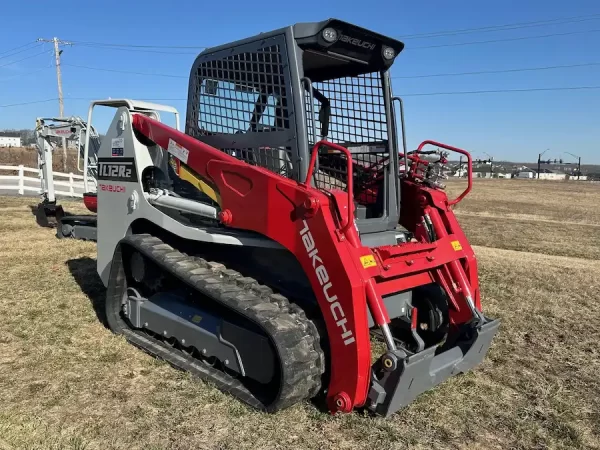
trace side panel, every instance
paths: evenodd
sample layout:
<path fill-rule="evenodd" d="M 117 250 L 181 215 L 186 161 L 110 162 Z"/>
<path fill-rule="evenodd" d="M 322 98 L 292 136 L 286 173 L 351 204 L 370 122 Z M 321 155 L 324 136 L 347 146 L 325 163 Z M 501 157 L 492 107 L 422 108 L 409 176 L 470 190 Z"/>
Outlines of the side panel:
<path fill-rule="evenodd" d="M 127 108 L 123 107 L 118 110 L 103 140 L 99 153 L 98 206 L 98 222 L 97 270 L 104 284 L 107 284 L 114 251 L 118 243 L 128 232 L 132 223 L 140 218 L 153 223 L 164 229 L 185 239 L 234 245 L 280 248 L 277 243 L 248 233 L 219 229 L 203 229 L 185 225 L 151 205 L 144 196 L 140 178 L 144 170 L 150 166 L 165 166 L 166 162 L 166 153 L 157 147 L 148 148 L 140 143 L 133 134 L 132 127 L 125 124 L 131 123 L 132 117 Z M 112 146 L 113 142 L 117 145 L 123 144 L 123 156 L 112 157 Z"/>

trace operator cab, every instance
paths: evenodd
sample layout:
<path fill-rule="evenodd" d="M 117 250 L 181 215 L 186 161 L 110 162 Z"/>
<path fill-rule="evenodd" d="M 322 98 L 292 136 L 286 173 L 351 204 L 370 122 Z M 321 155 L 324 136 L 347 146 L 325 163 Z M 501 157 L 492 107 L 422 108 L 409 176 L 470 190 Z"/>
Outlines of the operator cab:
<path fill-rule="evenodd" d="M 394 231 L 399 217 L 398 168 L 398 152 L 389 69 L 404 46 L 401 42 L 334 18 L 323 22 L 302 23 L 204 51 L 197 58 L 191 71 L 186 122 L 186 133 L 233 156 L 298 181 L 305 179 L 312 149 L 315 143 L 323 139 L 348 148 L 353 156 L 353 178 L 356 222 L 364 244 L 368 234 L 379 245 L 394 242 Z M 346 190 L 348 179 L 345 154 L 321 148 L 312 181 L 315 187 L 328 191 L 335 189 Z"/>

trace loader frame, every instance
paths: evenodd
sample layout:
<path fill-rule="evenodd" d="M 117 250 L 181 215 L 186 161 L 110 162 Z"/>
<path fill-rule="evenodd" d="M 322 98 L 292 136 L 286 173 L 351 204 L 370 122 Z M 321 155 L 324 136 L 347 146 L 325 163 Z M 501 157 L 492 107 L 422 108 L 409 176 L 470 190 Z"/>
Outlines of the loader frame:
<path fill-rule="evenodd" d="M 195 266 L 192 248 L 198 243 L 218 249 L 245 246 L 258 251 L 272 248 L 292 257 L 319 308 L 313 323 L 323 322 L 322 350 L 327 356 L 326 377 L 322 380 L 330 412 L 347 412 L 361 406 L 388 416 L 449 376 L 469 370 L 482 361 L 500 324 L 482 314 L 476 258 L 450 207 L 466 195 L 449 201 L 422 148 L 432 144 L 470 157 L 467 151 L 425 140 L 416 151 L 399 154 L 393 93 L 389 82 L 390 50 L 401 51 L 404 44 L 334 19 L 313 24 L 301 24 L 205 51 L 198 57 L 191 71 L 185 134 L 158 121 L 149 110 L 136 110 L 126 103 L 120 107 L 101 146 L 99 164 L 98 271 L 110 294 L 111 314 L 118 316 L 123 297 L 132 304 L 142 304 L 150 298 L 127 293 L 127 281 L 120 250 L 135 243 L 149 245 L 165 271 L 190 269 L 188 284 L 203 292 L 212 277 L 246 277 L 242 273 L 223 275 L 229 270 Z M 414 289 L 434 285 L 442 291 L 448 330 L 443 340 L 427 344 L 420 335 L 418 308 L 406 301 Z M 209 197 L 208 201 L 187 198 L 169 190 L 171 169 L 194 174 L 193 183 Z M 171 330 L 152 329 L 159 337 L 143 348 L 184 368 L 195 362 L 177 363 L 178 353 L 166 349 L 162 336 L 170 336 Z M 387 349 L 372 365 L 371 332 L 383 338 Z M 330 98 L 329 112 L 316 111 L 316 103 L 342 92 L 340 98 Z M 337 38 L 324 43 L 326 28 L 337 28 Z M 377 97 L 361 110 L 360 96 Z M 395 302 L 410 307 L 389 314 Z M 393 329 L 409 332 L 408 339 L 400 339 Z M 372 202 L 384 207 L 363 214 Z M 399 157 L 404 157 L 404 173 L 399 173 Z M 291 319 L 286 326 L 303 327 Z M 115 141 L 123 148 L 115 156 Z M 116 327 L 128 334 L 125 323 Z M 347 98 L 357 93 L 358 103 Z M 326 116 L 340 118 L 341 122 L 330 121 Z"/>
<path fill-rule="evenodd" d="M 224 228 L 256 233 L 267 241 L 253 241 L 249 234 L 244 245 L 280 245 L 294 254 L 309 280 L 323 315 L 327 330 L 330 359 L 330 369 L 327 397 L 330 410 L 347 412 L 362 404 L 384 415 L 390 414 L 420 393 L 436 384 L 449 374 L 469 370 L 483 358 L 499 325 L 480 314 L 480 303 L 475 256 L 453 215 L 443 192 L 426 188 L 411 180 L 404 180 L 404 191 L 417 200 L 414 215 L 405 217 L 406 222 L 420 214 L 431 216 L 440 238 L 433 242 L 371 248 L 363 246 L 351 219 L 348 199 L 351 192 L 326 192 L 311 187 L 309 178 L 300 183 L 259 167 L 250 165 L 140 113 L 128 112 L 132 128 L 125 131 L 125 142 L 131 143 L 125 153 L 135 165 L 134 175 L 125 183 L 113 183 L 124 188 L 109 195 L 102 190 L 100 204 L 115 210 L 119 201 L 127 209 L 130 225 L 138 218 L 151 218 L 156 210 L 149 202 L 152 198 L 141 185 L 144 174 L 155 165 L 145 153 L 156 154 L 152 146 L 145 150 L 135 136 L 144 136 L 159 148 L 181 155 L 181 148 L 185 150 L 185 163 L 205 179 L 211 180 L 219 191 L 222 204 L 218 216 Z M 377 327 L 385 330 L 390 320 L 382 297 L 437 281 L 451 293 L 451 323 L 458 328 L 475 321 L 474 332 L 459 333 L 451 350 L 440 353 L 439 347 L 411 359 L 387 336 L 388 351 L 380 360 L 393 362 L 385 373 L 395 375 L 377 379 L 371 366 L 370 336 L 367 310 L 371 314 Z M 193 228 L 177 225 L 188 232 L 176 232 L 184 238 L 243 245 L 241 238 L 227 238 L 223 232 L 206 230 L 203 238 Z M 99 248 L 98 270 L 107 282 L 112 255 L 109 248 Z M 99 222 L 100 236 L 106 232 L 115 247 L 126 234 L 102 226 Z M 313 156 L 322 146 L 342 150 L 334 143 L 318 142 L 313 149 Z M 101 149 L 101 161 L 118 161 L 104 156 L 110 150 L 106 142 Z M 417 384 L 408 383 L 402 373 L 419 380 Z M 110 216 L 99 215 L 100 220 L 110 221 Z M 163 222 L 161 228 L 176 230 Z M 352 158 L 348 160 L 348 170 L 352 169 Z M 396 390 L 400 382 L 405 388 Z M 314 157 L 308 168 L 314 166 Z"/>

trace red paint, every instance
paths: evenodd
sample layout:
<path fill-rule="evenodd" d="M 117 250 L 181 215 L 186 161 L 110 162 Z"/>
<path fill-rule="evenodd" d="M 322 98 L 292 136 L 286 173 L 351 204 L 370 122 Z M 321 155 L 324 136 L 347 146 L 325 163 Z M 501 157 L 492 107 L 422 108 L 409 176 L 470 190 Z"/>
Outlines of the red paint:
<path fill-rule="evenodd" d="M 342 233 L 346 233 L 349 228 L 353 225 L 354 221 L 353 211 L 349 205 L 353 205 L 354 198 L 353 191 L 353 160 L 351 152 L 346 148 L 336 144 L 329 142 L 325 140 L 321 140 L 314 145 L 311 153 L 311 157 L 304 186 L 309 186 L 312 178 L 319 149 L 322 147 L 328 147 L 340 151 L 346 155 L 347 165 L 347 200 L 348 210 L 346 214 L 346 219 L 341 231 Z"/>
<path fill-rule="evenodd" d="M 97 195 L 94 193 L 85 193 L 84 192 L 83 197 L 84 204 L 88 210 L 92 212 L 97 213 Z"/>
<path fill-rule="evenodd" d="M 431 216 L 438 238 L 435 242 L 427 242 L 426 233 L 416 234 L 420 242 L 372 248 L 363 247 L 354 225 L 352 176 L 348 177 L 348 192 L 333 190 L 328 194 L 313 188 L 309 184 L 315 164 L 319 145 L 342 151 L 348 158 L 347 171 L 352 175 L 352 158 L 348 149 L 326 142 L 317 143 L 313 149 L 307 178 L 303 184 L 281 176 L 265 169 L 247 164 L 174 129 L 143 115 L 133 114 L 133 127 L 163 148 L 168 148 L 169 138 L 189 151 L 188 166 L 219 192 L 223 209 L 219 217 L 223 224 L 236 228 L 255 231 L 274 240 L 293 253 L 307 276 L 324 317 L 330 349 L 330 376 L 327 388 L 327 403 L 332 411 L 349 411 L 365 403 L 370 381 L 371 353 L 366 304 L 378 324 L 389 323 L 389 317 L 382 299 L 384 295 L 406 290 L 435 281 L 445 288 L 450 300 L 450 317 L 453 324 L 465 322 L 468 308 L 464 299 L 464 292 L 471 292 L 479 307 L 479 292 L 474 254 L 457 222 L 444 192 L 426 187 L 414 176 L 401 179 L 402 206 L 400 224 L 412 232 L 417 231 L 426 212 Z M 359 257 L 374 254 L 378 266 L 364 268 Z M 463 249 L 456 252 L 451 241 L 458 241 Z"/>
<path fill-rule="evenodd" d="M 472 189 L 472 159 L 470 153 L 462 149 L 445 144 L 430 140 L 426 140 L 420 144 L 418 148 L 413 156 L 418 157 L 418 152 L 419 154 L 425 145 L 430 145 L 446 149 L 447 150 L 461 154 L 467 157 L 468 169 L 468 187 L 455 199 L 448 201 L 448 205 L 454 205 L 461 201 Z M 443 159 L 442 162 L 447 161 L 448 160 Z"/>
<path fill-rule="evenodd" d="M 411 311 L 411 328 L 412 330 L 416 330 L 417 329 L 418 321 L 418 309 L 415 307 L 413 307 Z"/>
<path fill-rule="evenodd" d="M 239 173 L 231 171 L 224 171 L 220 174 L 226 186 L 233 190 L 239 195 L 243 197 L 252 190 L 253 185 L 252 180 L 246 177 L 240 175 Z"/>

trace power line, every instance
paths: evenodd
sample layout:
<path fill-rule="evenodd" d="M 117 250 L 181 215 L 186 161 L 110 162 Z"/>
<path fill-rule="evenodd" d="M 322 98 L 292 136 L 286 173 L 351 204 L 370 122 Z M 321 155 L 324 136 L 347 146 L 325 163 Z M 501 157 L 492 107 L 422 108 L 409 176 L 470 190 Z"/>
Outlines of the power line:
<path fill-rule="evenodd" d="M 47 52 L 46 50 L 39 53 L 37 53 L 21 59 L 19 60 L 13 61 L 9 63 L 3 64 L 5 65 L 0 65 L 0 68 L 5 67 L 10 65 L 15 64 L 22 61 L 36 57 L 43 54 L 47 54 Z"/>
<path fill-rule="evenodd" d="M 181 55 L 197 55 L 197 52 L 183 52 L 167 51 L 153 50 L 133 48 L 121 47 L 113 47 L 109 46 L 95 45 L 78 43 L 74 45 L 80 46 L 97 49 L 115 50 L 122 51 L 134 52 L 151 53 L 158 54 Z"/>
<path fill-rule="evenodd" d="M 470 72 L 450 73 L 433 74 L 406 76 L 393 76 L 392 79 L 412 79 L 436 77 L 458 76 L 469 75 L 489 74 L 518 72 L 531 71 L 536 71 L 567 68 L 572 68 L 592 66 L 596 66 L 600 65 L 600 62 L 595 62 L 589 63 L 567 65 L 562 65 L 528 68 L 507 69 L 501 70 L 475 71 Z M 90 70 L 147 76 L 154 76 L 161 77 L 187 79 L 187 76 L 170 74 L 154 73 L 130 71 L 87 66 L 63 63 L 62 65 Z"/>
<path fill-rule="evenodd" d="M 167 74 L 153 73 L 138 72 L 132 71 L 128 71 L 113 69 L 109 69 L 96 67 L 92 67 L 74 64 L 63 63 L 62 66 L 67 66 L 86 69 L 91 70 L 109 72 L 119 73 L 140 75 L 145 76 L 153 76 L 173 78 L 188 78 L 187 76 Z"/>
<path fill-rule="evenodd" d="M 50 68 L 49 64 L 48 66 L 42 67 L 30 72 L 25 73 L 21 73 L 14 75 L 13 76 L 0 79 L 0 82 L 2 82 L 17 78 L 21 78 L 29 76 L 40 72 L 44 70 L 46 70 Z"/>
<path fill-rule="evenodd" d="M 52 98 L 50 99 L 40 100 L 27 102 L 11 104 L 4 105 L 0 105 L 0 108 L 6 108 L 10 107 L 26 105 L 43 103 L 57 100 L 57 98 Z"/>
<path fill-rule="evenodd" d="M 508 89 L 489 90 L 471 91 L 459 91 L 441 92 L 423 93 L 401 94 L 400 97 L 421 96 L 430 96 L 453 95 L 469 95 L 474 94 L 497 93 L 526 92 L 551 91 L 562 91 L 585 90 L 591 90 L 600 89 L 600 85 L 598 86 L 581 86 L 565 87 L 543 88 Z M 144 99 L 138 99 L 145 101 L 187 101 L 187 98 L 146 98 Z"/>
<path fill-rule="evenodd" d="M 537 21 L 495 25 L 475 28 L 459 29 L 415 34 L 403 36 L 402 39 L 417 39 L 435 37 L 448 36 L 462 34 L 511 30 L 515 29 L 541 26 L 556 25 L 567 23 L 578 22 L 590 20 L 596 20 L 600 18 L 600 14 L 594 14 L 590 15 L 576 16 L 569 17 Z"/>
<path fill-rule="evenodd" d="M 600 89 L 600 86 L 575 86 L 573 87 L 537 88 L 517 89 L 482 90 L 478 91 L 465 91 L 447 92 L 423 93 L 403 94 L 401 97 L 420 96 L 462 95 L 479 94 L 492 93 L 531 92 L 548 91 L 559 91 L 582 90 L 593 90 Z M 42 100 L 4 105 L 0 105 L 0 108 L 4 108 L 55 101 L 58 98 L 51 98 Z M 187 101 L 187 98 L 141 98 L 142 101 Z M 72 97 L 66 97 L 65 100 L 74 101 L 92 101 L 92 98 Z"/>
<path fill-rule="evenodd" d="M 534 39 L 541 38 L 545 38 L 557 36 L 561 36 L 587 33 L 598 32 L 600 31 L 600 29 L 593 29 L 595 30 L 572 31 L 573 32 L 556 33 L 541 35 L 528 36 L 513 38 L 507 38 L 490 40 L 465 42 L 461 43 L 443 44 L 427 46 L 413 47 L 409 48 L 410 50 L 425 49 L 446 47 L 450 47 L 467 45 L 482 44 L 502 42 L 515 41 Z"/>
<path fill-rule="evenodd" d="M 474 71 L 470 72 L 450 73 L 431 74 L 407 76 L 393 76 L 392 79 L 413 79 L 422 78 L 441 77 L 456 76 L 471 75 L 488 74 L 505 73 L 546 70 L 568 68 L 572 68 L 592 66 L 596 66 L 600 65 L 600 62 L 596 62 L 592 63 L 588 63 L 568 65 L 562 65 L 528 68 L 507 69 L 501 70 Z"/>
<path fill-rule="evenodd" d="M 32 50 L 40 47 L 44 45 L 41 43 L 38 44 L 38 45 L 31 47 L 22 49 L 18 51 L 0 56 L 0 59 L 8 58 L 18 54 Z"/>
<path fill-rule="evenodd" d="M 37 42 L 33 41 L 22 45 L 0 53 L 0 55 L 2 55 L 6 53 L 10 53 L 11 52 L 28 46 Z"/>
<path fill-rule="evenodd" d="M 147 48 L 152 49 L 156 48 L 161 49 L 204 49 L 209 47 L 203 46 L 173 46 L 151 45 L 139 45 L 133 44 L 111 43 L 94 42 L 84 41 L 70 41 L 74 44 L 93 46 L 121 47 L 142 48 Z"/>
<path fill-rule="evenodd" d="M 552 91 L 588 90 L 600 89 L 600 86 L 575 86 L 573 87 L 540 88 L 512 89 L 484 90 L 476 91 L 463 91 L 445 92 L 423 93 L 402 94 L 401 97 L 420 96 L 430 96 L 453 95 L 466 95 L 475 94 L 498 93 L 527 92 Z"/>

